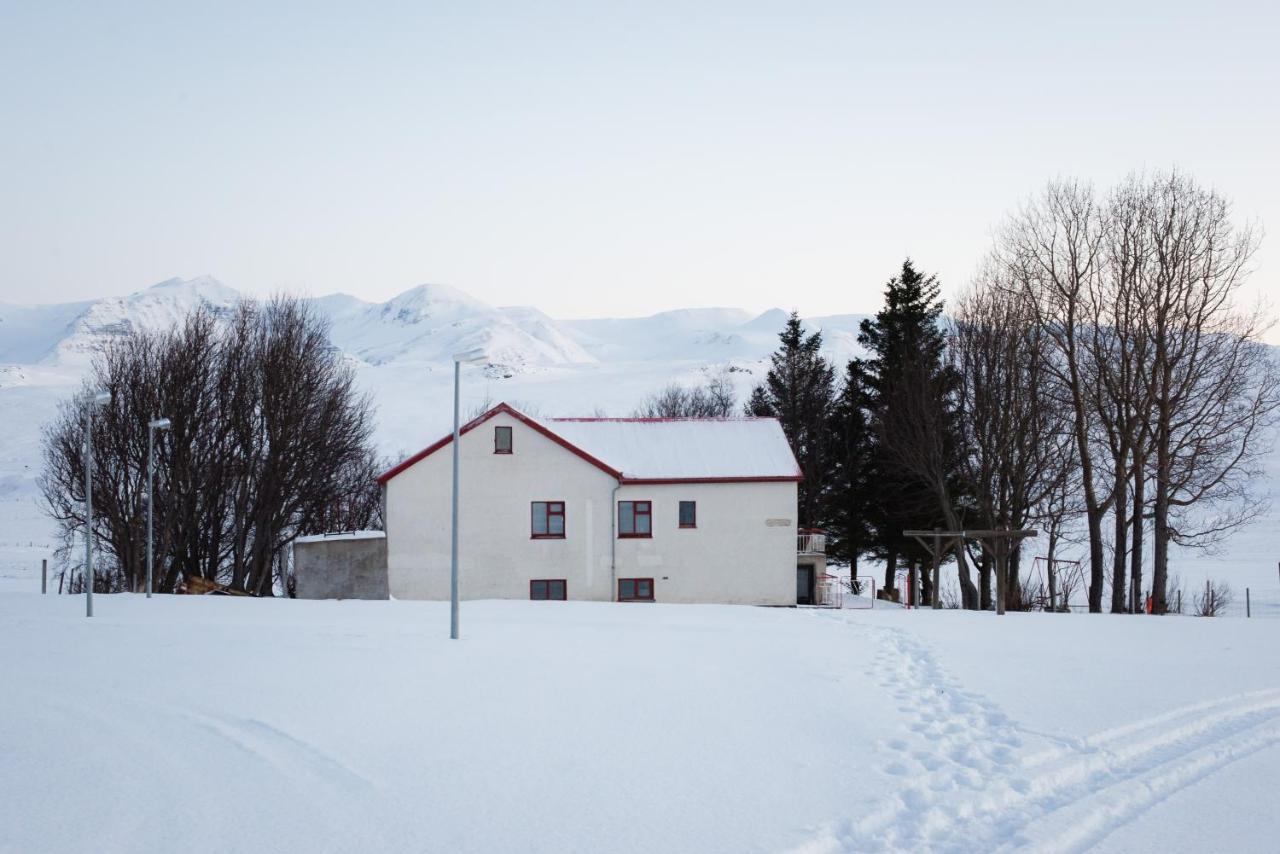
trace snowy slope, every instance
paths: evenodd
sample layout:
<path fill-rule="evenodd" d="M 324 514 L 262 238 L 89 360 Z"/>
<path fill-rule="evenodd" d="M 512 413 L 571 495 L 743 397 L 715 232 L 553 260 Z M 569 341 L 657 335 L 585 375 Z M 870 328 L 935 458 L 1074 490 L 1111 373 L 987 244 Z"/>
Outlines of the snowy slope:
<path fill-rule="evenodd" d="M 316 307 L 327 313 L 332 325 L 331 335 L 335 344 L 360 360 L 376 366 L 393 362 L 447 363 L 453 353 L 475 348 L 484 348 L 492 362 L 514 372 L 524 372 L 549 365 L 595 361 L 593 357 L 574 342 L 549 318 L 533 309 L 496 309 L 453 288 L 441 285 L 423 285 L 411 289 L 382 304 L 369 304 L 338 296 L 316 301 Z"/>
<path fill-rule="evenodd" d="M 126 297 L 101 299 L 93 303 L 74 320 L 68 335 L 57 342 L 52 353 L 53 361 L 86 362 L 95 350 L 108 340 L 144 331 L 160 331 L 171 328 L 198 306 L 203 305 L 218 311 L 228 311 L 240 298 L 239 293 L 208 276 L 188 280 L 172 279 Z"/>
<path fill-rule="evenodd" d="M 464 602 L 461 641 L 448 641 L 448 603 L 269 601 L 216 597 L 100 596 L 88 621 L 80 598 L 0 593 L 0 746 L 0 851 L 191 852 L 435 851 L 448 852 L 866 852 L 1110 851 L 1123 852 L 1273 852 L 1280 820 L 1271 803 L 1280 769 L 1280 621 L 983 614 L 880 609 L 862 612 L 570 602 Z"/>
<path fill-rule="evenodd" d="M 0 364 L 28 364 L 42 361 L 50 357 L 59 343 L 74 332 L 74 325 L 95 303 L 84 302 L 49 305 L 19 305 L 0 302 Z"/>
<path fill-rule="evenodd" d="M 772 309 L 754 317 L 738 309 L 711 308 L 670 311 L 639 318 L 568 320 L 560 323 L 575 335 L 578 341 L 601 360 L 614 362 L 638 359 L 683 357 L 725 362 L 759 360 L 777 348 L 779 334 L 788 318 L 788 313 L 780 309 Z M 860 352 L 856 342 L 858 324 L 867 315 L 840 315 L 805 319 L 806 329 L 823 332 L 825 356 L 841 367 Z"/>

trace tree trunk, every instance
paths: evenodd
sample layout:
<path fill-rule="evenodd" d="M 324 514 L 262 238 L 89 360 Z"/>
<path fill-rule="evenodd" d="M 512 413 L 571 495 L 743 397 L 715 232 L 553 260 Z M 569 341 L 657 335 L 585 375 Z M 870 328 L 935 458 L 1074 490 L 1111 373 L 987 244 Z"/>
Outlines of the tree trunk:
<path fill-rule="evenodd" d="M 984 549 L 978 560 L 978 569 L 980 581 L 980 610 L 991 610 L 993 606 L 992 591 L 991 559 Z"/>
<path fill-rule="evenodd" d="M 896 583 L 897 561 L 898 556 L 896 551 L 890 551 L 886 560 L 884 582 L 883 587 L 886 593 L 889 597 L 896 588 Z"/>
<path fill-rule="evenodd" d="M 1128 473 L 1123 454 L 1116 462 L 1116 473 L 1114 489 L 1114 540 L 1112 580 L 1111 614 L 1124 613 L 1126 609 L 1127 539 L 1129 521 L 1127 517 L 1128 510 L 1127 489 Z"/>
<path fill-rule="evenodd" d="M 1049 592 L 1050 611 L 1056 611 L 1059 606 L 1057 599 L 1057 576 L 1054 562 L 1058 537 L 1057 524 L 1050 523 L 1047 553 L 1047 577 Z"/>
<path fill-rule="evenodd" d="M 1099 501 L 1095 490 L 1093 466 L 1089 441 L 1089 423 L 1090 413 L 1082 391 L 1082 381 L 1075 351 L 1074 330 L 1070 330 L 1068 352 L 1069 388 L 1071 392 L 1074 415 L 1074 434 L 1080 469 L 1090 545 L 1090 582 L 1088 594 L 1089 612 L 1101 614 L 1105 559 L 1102 530 L 1103 517 L 1106 509 L 1103 503 Z M 1074 324 L 1076 318 L 1068 317 L 1068 324 Z"/>
<path fill-rule="evenodd" d="M 956 554 L 957 558 L 958 578 L 963 608 L 967 610 L 977 610 L 979 606 L 979 600 L 978 591 L 972 579 L 964 548 L 958 548 Z M 944 518 L 949 530 L 958 531 L 963 529 L 955 513 L 944 483 L 940 489 L 939 499 Z"/>
<path fill-rule="evenodd" d="M 1152 609 L 1154 614 L 1165 614 L 1167 609 L 1166 594 L 1168 570 L 1168 546 L 1170 538 L 1169 523 L 1169 476 L 1170 458 L 1165 417 L 1163 412 L 1157 440 L 1156 491 L 1154 509 L 1153 537 L 1154 541 L 1153 552 Z"/>
<path fill-rule="evenodd" d="M 1141 599 L 1142 592 L 1143 566 L 1145 483 L 1145 460 L 1135 457 L 1135 474 L 1133 500 L 1133 525 L 1130 582 L 1132 613 L 1139 614 L 1144 612 Z"/>
<path fill-rule="evenodd" d="M 1021 540 L 1013 540 L 1008 549 L 1006 559 L 1006 609 L 1016 611 L 1023 610 L 1020 576 Z"/>

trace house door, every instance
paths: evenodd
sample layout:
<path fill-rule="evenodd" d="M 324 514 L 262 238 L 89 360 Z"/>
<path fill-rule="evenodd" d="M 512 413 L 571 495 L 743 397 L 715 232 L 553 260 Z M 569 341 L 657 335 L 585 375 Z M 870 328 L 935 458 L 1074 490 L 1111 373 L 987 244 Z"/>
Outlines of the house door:
<path fill-rule="evenodd" d="M 797 605 L 814 605 L 814 567 L 810 565 L 797 565 Z"/>

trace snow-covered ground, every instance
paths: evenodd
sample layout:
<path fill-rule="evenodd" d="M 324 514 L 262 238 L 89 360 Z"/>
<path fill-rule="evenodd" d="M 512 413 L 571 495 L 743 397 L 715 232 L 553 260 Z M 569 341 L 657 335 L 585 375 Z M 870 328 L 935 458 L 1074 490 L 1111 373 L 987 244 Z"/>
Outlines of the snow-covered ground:
<path fill-rule="evenodd" d="M 203 597 L 99 596 L 94 619 L 84 619 L 80 598 L 0 593 L 0 852 L 336 851 L 989 851 L 997 849 L 1139 851 L 1273 851 L 1280 820 L 1271 802 L 1280 772 L 1280 621 L 983 614 L 885 609 L 840 612 L 737 607 L 508 602 L 463 603 L 463 640 L 448 641 L 446 603 L 277 601 Z"/>

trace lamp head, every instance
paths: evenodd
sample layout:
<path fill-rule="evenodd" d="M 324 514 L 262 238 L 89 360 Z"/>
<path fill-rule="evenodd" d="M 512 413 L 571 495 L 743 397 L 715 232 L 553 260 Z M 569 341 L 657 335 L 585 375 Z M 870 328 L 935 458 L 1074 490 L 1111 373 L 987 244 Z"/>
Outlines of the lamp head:
<path fill-rule="evenodd" d="M 164 430 L 170 429 L 171 425 L 170 419 L 166 418 L 160 418 L 148 422 L 148 427 L 153 429 Z"/>
<path fill-rule="evenodd" d="M 454 354 L 452 358 L 455 362 L 467 364 L 484 362 L 488 361 L 488 354 L 481 348 L 474 348 L 469 350 Z"/>

